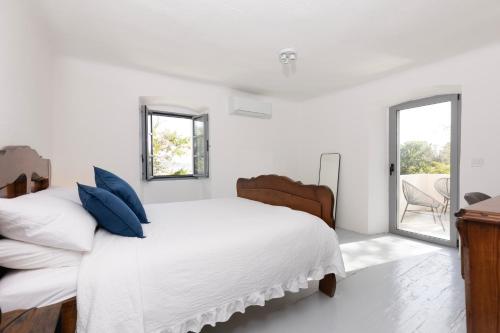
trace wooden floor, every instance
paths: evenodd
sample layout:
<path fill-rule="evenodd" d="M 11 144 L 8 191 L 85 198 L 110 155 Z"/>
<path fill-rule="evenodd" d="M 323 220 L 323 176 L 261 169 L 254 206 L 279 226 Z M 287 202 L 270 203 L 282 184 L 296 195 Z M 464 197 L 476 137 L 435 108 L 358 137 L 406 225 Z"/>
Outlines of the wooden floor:
<path fill-rule="evenodd" d="M 339 281 L 335 298 L 330 299 L 319 292 L 298 300 L 295 295 L 272 301 L 264 307 L 250 307 L 245 314 L 236 314 L 228 322 L 218 324 L 215 328 L 209 327 L 204 329 L 202 333 L 252 333 L 307 332 L 324 333 L 401 332 L 434 332 L 438 333 L 455 332 L 466 332 L 463 280 L 460 275 L 460 264 L 457 250 L 411 240 L 391 235 L 364 236 L 339 230 L 339 237 L 341 241 L 348 272 L 347 278 Z"/>

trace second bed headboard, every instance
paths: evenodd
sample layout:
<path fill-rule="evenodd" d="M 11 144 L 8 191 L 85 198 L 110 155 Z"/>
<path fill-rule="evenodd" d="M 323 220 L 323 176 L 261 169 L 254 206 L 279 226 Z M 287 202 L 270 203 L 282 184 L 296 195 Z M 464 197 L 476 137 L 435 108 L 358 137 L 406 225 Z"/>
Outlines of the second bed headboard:
<path fill-rule="evenodd" d="M 296 182 L 287 177 L 275 175 L 264 175 L 249 179 L 241 178 L 237 180 L 237 195 L 240 197 L 273 205 L 284 206 L 297 210 L 303 211 L 319 217 L 325 221 L 330 227 L 335 228 L 335 222 L 333 217 L 334 197 L 333 192 L 327 186 L 305 185 L 300 182 Z"/>
<path fill-rule="evenodd" d="M 51 170 L 50 164 L 50 160 L 42 158 L 36 151 L 27 146 L 9 146 L 0 150 L 0 198 L 12 198 L 45 189 L 49 187 Z M 0 266 L 0 279 L 7 270 Z"/>
<path fill-rule="evenodd" d="M 42 158 L 35 150 L 27 146 L 8 146 L 0 150 L 0 198 L 11 198 L 48 188 L 50 181 L 51 169 L 50 160 Z"/>

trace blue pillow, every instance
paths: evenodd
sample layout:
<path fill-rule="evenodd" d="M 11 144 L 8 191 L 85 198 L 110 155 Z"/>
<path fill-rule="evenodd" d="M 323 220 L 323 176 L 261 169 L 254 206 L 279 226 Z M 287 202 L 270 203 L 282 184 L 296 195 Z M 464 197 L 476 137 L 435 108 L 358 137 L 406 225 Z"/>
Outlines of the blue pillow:
<path fill-rule="evenodd" d="M 104 189 L 112 193 L 121 199 L 135 214 L 141 223 L 149 223 L 144 209 L 142 204 L 139 198 L 136 193 L 130 185 L 125 181 L 111 172 L 102 169 L 94 166 L 95 182 L 97 187 Z"/>
<path fill-rule="evenodd" d="M 103 189 L 82 185 L 77 182 L 80 199 L 84 208 L 96 219 L 98 224 L 105 229 L 114 234 L 123 236 L 144 238 L 142 227 L 138 219 L 131 209 L 119 198 L 110 192 Z"/>

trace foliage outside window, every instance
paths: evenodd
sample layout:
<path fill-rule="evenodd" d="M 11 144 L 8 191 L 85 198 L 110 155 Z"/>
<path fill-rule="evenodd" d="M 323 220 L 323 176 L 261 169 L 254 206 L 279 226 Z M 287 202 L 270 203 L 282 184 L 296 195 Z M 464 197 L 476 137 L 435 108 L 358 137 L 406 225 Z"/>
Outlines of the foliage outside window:
<path fill-rule="evenodd" d="M 400 150 L 400 170 L 402 175 L 409 174 L 450 174 L 450 150 L 451 146 L 449 142 L 443 146 L 438 148 L 433 146 L 431 143 L 424 141 L 408 141 L 401 145 Z"/>
<path fill-rule="evenodd" d="M 144 106 L 143 111 L 143 120 L 144 140 L 143 153 L 144 175 L 147 180 L 162 178 L 208 177 L 208 115 L 192 115 L 153 111 Z"/>

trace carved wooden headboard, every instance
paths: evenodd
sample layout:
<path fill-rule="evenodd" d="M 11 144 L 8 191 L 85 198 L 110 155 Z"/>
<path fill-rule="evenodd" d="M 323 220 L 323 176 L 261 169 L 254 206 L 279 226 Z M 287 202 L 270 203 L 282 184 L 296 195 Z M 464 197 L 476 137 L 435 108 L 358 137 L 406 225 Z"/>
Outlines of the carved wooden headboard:
<path fill-rule="evenodd" d="M 325 186 L 309 185 L 304 185 L 300 182 L 296 182 L 286 177 L 274 175 L 264 175 L 249 179 L 240 178 L 237 182 L 237 195 L 240 197 L 262 202 L 273 205 L 285 206 L 289 208 L 306 212 L 319 217 L 325 221 L 330 227 L 335 228 L 335 222 L 333 217 L 334 197 L 333 193 L 330 188 Z"/>
<path fill-rule="evenodd" d="M 0 150 L 0 197 L 5 198 L 11 198 L 48 188 L 50 181 L 51 169 L 50 160 L 42 158 L 36 151 L 27 146 L 8 146 Z"/>
<path fill-rule="evenodd" d="M 33 192 L 39 191 L 49 187 L 51 170 L 50 165 L 50 160 L 42 158 L 36 151 L 27 146 L 8 146 L 0 150 L 0 198 L 12 198 Z M 0 266 L 0 278 L 4 275 L 7 270 Z"/>

